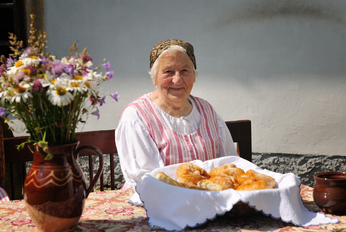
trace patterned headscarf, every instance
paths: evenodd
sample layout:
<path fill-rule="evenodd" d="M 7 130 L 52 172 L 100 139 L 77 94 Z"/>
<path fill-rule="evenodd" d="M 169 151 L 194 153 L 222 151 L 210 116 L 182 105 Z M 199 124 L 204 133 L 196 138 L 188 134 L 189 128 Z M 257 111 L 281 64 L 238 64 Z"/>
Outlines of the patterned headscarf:
<path fill-rule="evenodd" d="M 175 39 L 169 39 L 171 40 L 166 40 L 162 41 L 152 48 L 150 56 L 150 68 L 151 68 L 156 60 L 160 55 L 160 54 L 171 46 L 173 45 L 177 45 L 185 49 L 187 54 L 191 60 L 196 70 L 196 59 L 194 53 L 194 49 L 192 45 L 191 44 L 181 40 Z"/>

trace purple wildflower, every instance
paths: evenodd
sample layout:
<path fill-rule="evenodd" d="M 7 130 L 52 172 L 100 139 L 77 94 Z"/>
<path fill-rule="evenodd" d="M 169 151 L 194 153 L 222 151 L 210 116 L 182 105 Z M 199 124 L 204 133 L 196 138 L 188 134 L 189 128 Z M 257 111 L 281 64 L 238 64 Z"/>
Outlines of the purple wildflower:
<path fill-rule="evenodd" d="M 59 61 L 55 61 L 52 66 L 52 67 L 54 70 L 56 75 L 59 76 L 63 73 L 65 68 L 66 68 L 66 65 L 62 63 Z"/>
<path fill-rule="evenodd" d="M 40 59 L 40 64 L 48 64 L 49 63 L 49 59 L 46 57 L 41 56 Z"/>
<path fill-rule="evenodd" d="M 106 96 L 105 96 L 99 100 L 100 107 L 101 106 L 104 104 L 105 104 L 105 100 Z"/>
<path fill-rule="evenodd" d="M 20 72 L 18 73 L 13 77 L 13 81 L 17 84 L 19 84 L 19 81 L 23 79 L 25 75 L 24 72 Z"/>
<path fill-rule="evenodd" d="M 120 94 L 119 96 L 118 92 L 115 93 L 110 96 L 113 98 L 113 101 L 117 101 L 118 103 L 118 97 L 120 97 Z"/>
<path fill-rule="evenodd" d="M 98 108 L 96 106 L 96 111 L 92 112 L 92 115 L 94 115 L 98 117 L 98 120 L 100 116 Z"/>
<path fill-rule="evenodd" d="M 4 117 L 2 116 L 6 115 L 6 111 L 5 108 L 1 107 L 0 108 L 0 117 Z"/>
<path fill-rule="evenodd" d="M 38 50 L 36 47 L 34 49 L 33 47 L 32 54 L 36 56 L 37 56 Z"/>
<path fill-rule="evenodd" d="M 6 67 L 8 68 L 12 66 L 12 63 L 13 65 L 16 61 L 16 59 L 12 59 L 10 56 L 8 59 L 7 57 L 7 62 Z"/>
<path fill-rule="evenodd" d="M 32 52 L 32 48 L 30 47 L 29 47 L 25 49 L 22 54 L 23 56 L 28 57 L 31 53 Z"/>
<path fill-rule="evenodd" d="M 104 63 L 103 66 L 108 72 L 110 67 L 110 65 L 111 67 L 110 62 L 106 62 L 108 63 Z"/>
<path fill-rule="evenodd" d="M 85 54 L 84 53 L 82 57 L 83 63 L 87 63 L 88 61 L 92 61 L 92 58 L 88 56 Z"/>
<path fill-rule="evenodd" d="M 32 79 L 30 77 L 26 76 L 24 76 L 23 80 L 27 82 L 28 82 Z"/>
<path fill-rule="evenodd" d="M 44 91 L 41 81 L 38 79 L 37 79 L 33 82 L 32 93 L 40 92 L 41 93 Z"/>
<path fill-rule="evenodd" d="M 68 73 L 72 76 L 73 76 L 75 70 L 73 66 L 74 65 L 69 65 L 65 67 L 64 71 Z"/>
<path fill-rule="evenodd" d="M 113 77 L 114 71 L 112 70 L 107 72 L 106 73 L 106 77 L 107 75 L 108 79 L 112 79 Z"/>
<path fill-rule="evenodd" d="M 85 76 L 84 73 L 89 74 L 86 72 L 87 68 L 88 67 L 83 66 L 79 69 L 83 72 L 83 76 Z"/>

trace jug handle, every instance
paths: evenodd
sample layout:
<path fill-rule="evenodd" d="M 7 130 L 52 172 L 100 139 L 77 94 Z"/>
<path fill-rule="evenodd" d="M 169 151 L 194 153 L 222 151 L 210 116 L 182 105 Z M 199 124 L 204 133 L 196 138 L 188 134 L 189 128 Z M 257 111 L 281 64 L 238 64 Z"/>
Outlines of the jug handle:
<path fill-rule="evenodd" d="M 101 150 L 94 146 L 90 145 L 83 145 L 76 150 L 74 155 L 75 159 L 77 159 L 80 152 L 84 150 L 90 150 L 97 154 L 99 159 L 99 164 L 100 164 L 97 172 L 89 186 L 89 187 L 86 192 L 86 196 L 87 198 L 89 194 L 93 188 L 97 181 L 103 171 L 104 162 L 103 159 L 103 154 L 101 151 Z M 85 155 L 91 156 L 94 154 L 87 154 Z"/>

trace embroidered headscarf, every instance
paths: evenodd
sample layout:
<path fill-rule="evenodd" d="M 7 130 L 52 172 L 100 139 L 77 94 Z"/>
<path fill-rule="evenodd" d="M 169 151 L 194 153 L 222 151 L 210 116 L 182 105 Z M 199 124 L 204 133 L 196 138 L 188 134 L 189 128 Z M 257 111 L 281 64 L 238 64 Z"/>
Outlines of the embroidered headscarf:
<path fill-rule="evenodd" d="M 192 45 L 191 44 L 181 40 L 175 39 L 169 39 L 171 40 L 166 40 L 162 41 L 152 48 L 150 56 L 150 68 L 151 68 L 156 60 L 160 55 L 160 54 L 171 46 L 173 45 L 177 45 L 185 49 L 187 54 L 191 60 L 193 64 L 195 69 L 196 69 L 196 59 L 194 53 L 194 49 Z"/>

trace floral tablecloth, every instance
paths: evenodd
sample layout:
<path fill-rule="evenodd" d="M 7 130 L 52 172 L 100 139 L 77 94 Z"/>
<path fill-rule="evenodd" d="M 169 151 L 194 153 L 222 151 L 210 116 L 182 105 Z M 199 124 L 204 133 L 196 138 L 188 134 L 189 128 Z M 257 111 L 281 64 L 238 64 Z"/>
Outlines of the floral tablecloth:
<path fill-rule="evenodd" d="M 118 190 L 112 191 L 94 192 L 90 194 L 86 202 L 86 207 L 75 231 L 132 231 L 151 231 L 147 221 L 146 212 L 144 208 L 131 205 L 128 201 L 135 191 L 132 188 L 127 190 Z M 189 228 L 188 231 L 248 231 L 339 231 L 337 232 L 346 231 L 346 216 L 342 216 L 328 215 L 334 218 L 339 218 L 340 222 L 336 224 L 306 227 L 297 227 L 292 224 L 260 214 L 249 217 L 240 217 L 220 216 L 200 226 L 193 228 Z M 35 226 L 28 215 L 26 211 L 22 200 L 13 201 L 0 203 L 0 231 L 36 231 Z M 301 185 L 301 193 L 304 204 L 309 210 L 316 211 L 321 210 L 314 204 L 312 194 L 313 188 Z"/>

